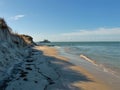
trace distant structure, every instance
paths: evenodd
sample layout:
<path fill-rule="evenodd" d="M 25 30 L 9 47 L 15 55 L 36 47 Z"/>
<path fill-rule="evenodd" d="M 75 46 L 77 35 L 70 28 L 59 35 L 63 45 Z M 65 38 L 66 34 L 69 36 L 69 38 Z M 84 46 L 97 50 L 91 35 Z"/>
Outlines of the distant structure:
<path fill-rule="evenodd" d="M 48 40 L 46 39 L 40 42 L 41 43 L 52 43 Z"/>

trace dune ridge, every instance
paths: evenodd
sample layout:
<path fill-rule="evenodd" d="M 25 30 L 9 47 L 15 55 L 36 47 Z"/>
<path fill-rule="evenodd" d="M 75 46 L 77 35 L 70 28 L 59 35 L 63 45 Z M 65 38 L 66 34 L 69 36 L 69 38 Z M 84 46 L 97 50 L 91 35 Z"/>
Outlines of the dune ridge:
<path fill-rule="evenodd" d="M 4 83 L 6 82 L 3 82 L 11 76 L 9 75 L 13 72 L 11 71 L 16 67 L 14 66 L 22 62 L 23 62 L 24 58 L 27 58 L 25 57 L 29 56 L 29 54 L 31 50 L 27 48 L 29 48 L 29 46 L 34 45 L 32 38 L 33 37 L 18 34 L 13 32 L 12 30 L 7 24 L 3 18 L 0 18 L 0 78 L 1 76 L 0 81 L 0 88 L 2 88 Z"/>

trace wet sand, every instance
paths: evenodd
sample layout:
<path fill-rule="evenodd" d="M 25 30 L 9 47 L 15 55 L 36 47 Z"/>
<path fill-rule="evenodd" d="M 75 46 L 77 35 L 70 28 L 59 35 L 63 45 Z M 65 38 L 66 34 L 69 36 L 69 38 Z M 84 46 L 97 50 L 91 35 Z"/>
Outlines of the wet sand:
<path fill-rule="evenodd" d="M 75 89 L 72 89 L 72 86 L 77 88 L 77 90 L 82 90 L 80 89 L 87 90 L 112 90 L 109 86 L 104 83 L 102 83 L 104 82 L 94 77 L 95 76 L 91 74 L 86 70 L 82 67 L 72 64 L 73 65 L 68 65 L 68 63 L 71 64 L 69 61 L 69 58 L 66 58 L 59 55 L 57 50 L 55 48 L 51 47 L 43 46 L 38 47 L 40 46 L 34 48 L 38 48 L 36 49 L 40 50 L 44 52 L 44 56 L 45 55 L 57 58 L 57 59 L 61 61 L 56 63 L 59 64 L 57 65 L 62 64 L 59 62 L 64 61 L 65 61 L 64 63 L 65 65 L 61 67 L 59 67 L 59 69 L 64 68 L 67 70 L 72 71 L 71 73 L 64 74 L 64 71 L 61 70 L 61 72 L 62 72 L 64 76 L 61 77 L 68 77 L 69 80 L 72 79 L 74 82 L 69 83 L 70 87 L 71 86 L 71 90 L 73 90 Z M 76 77 L 73 76 L 71 77 L 72 73 L 73 74 L 75 73 L 79 74 L 77 75 L 77 79 L 78 77 L 80 78 L 76 80 Z M 65 78 L 62 79 L 65 80 Z M 62 83 L 64 83 L 63 81 Z"/>

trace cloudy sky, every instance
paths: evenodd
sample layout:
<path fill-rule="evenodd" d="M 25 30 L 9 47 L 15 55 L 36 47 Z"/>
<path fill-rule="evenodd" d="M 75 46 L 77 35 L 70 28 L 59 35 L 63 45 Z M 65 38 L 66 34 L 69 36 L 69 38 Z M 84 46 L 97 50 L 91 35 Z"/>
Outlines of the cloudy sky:
<path fill-rule="evenodd" d="M 0 0 L 0 17 L 1 17 L 5 18 L 8 24 L 13 30 L 14 31 L 23 34 L 27 34 L 33 36 L 33 37 L 35 41 L 39 41 L 44 39 L 48 39 L 52 41 L 120 41 L 120 0 Z"/>

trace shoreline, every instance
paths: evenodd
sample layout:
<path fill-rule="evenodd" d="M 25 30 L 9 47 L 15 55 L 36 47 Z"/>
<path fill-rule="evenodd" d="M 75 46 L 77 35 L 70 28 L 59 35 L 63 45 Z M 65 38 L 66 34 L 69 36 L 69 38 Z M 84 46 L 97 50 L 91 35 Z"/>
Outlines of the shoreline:
<path fill-rule="evenodd" d="M 120 78 L 119 73 L 115 71 L 111 70 L 113 69 L 108 68 L 103 64 L 98 63 L 94 60 L 90 58 L 85 55 L 81 54 L 80 57 L 81 58 L 84 60 L 85 60 L 91 63 L 96 66 L 101 67 L 99 68 L 103 69 L 104 72 L 109 72 L 113 75 L 118 78 Z"/>
<path fill-rule="evenodd" d="M 72 65 L 74 66 L 66 67 L 69 69 L 74 71 L 78 73 L 82 73 L 84 75 L 91 80 L 88 82 L 80 81 L 80 80 L 76 82 L 72 83 L 71 84 L 76 87 L 80 89 L 77 90 L 81 89 L 88 90 L 112 90 L 112 89 L 108 87 L 110 86 L 108 86 L 104 83 L 102 83 L 104 82 L 100 80 L 95 77 L 85 69 L 83 67 L 76 65 Z M 59 59 L 70 63 L 69 61 L 69 57 L 65 57 L 60 55 L 58 50 L 56 48 L 52 47 L 44 46 L 40 46 L 39 48 L 39 46 L 36 48 L 42 51 L 43 51 L 44 55 L 51 56 Z"/>
<path fill-rule="evenodd" d="M 108 86 L 109 86 L 110 89 L 108 90 L 120 90 L 120 85 L 119 87 L 120 82 L 120 78 L 112 73 L 110 70 L 105 70 L 107 69 L 100 66 L 93 61 L 92 63 L 91 61 L 88 57 L 84 56 L 81 58 L 79 57 L 81 56 L 77 56 L 70 54 L 66 53 L 64 50 L 64 48 L 56 48 L 59 52 L 59 54 L 60 56 L 69 57 L 70 60 L 68 61 L 70 62 L 85 69 L 86 70 L 96 78 L 100 80 L 98 81 L 100 81 L 104 84 Z"/>
<path fill-rule="evenodd" d="M 19 67 L 15 68 L 14 71 L 16 73 L 13 79 L 11 79 L 8 83 L 7 81 L 7 86 L 3 89 L 1 90 L 28 90 L 26 89 L 33 90 L 119 90 L 119 87 L 118 89 L 114 88 L 112 88 L 113 84 L 111 87 L 107 84 L 104 79 L 100 79 L 99 77 L 100 73 L 98 73 L 98 75 L 95 73 L 91 73 L 86 67 L 90 66 L 91 69 L 95 69 L 97 68 L 92 66 L 91 67 L 92 63 L 88 62 L 84 64 L 85 60 L 82 60 L 81 62 L 81 66 L 79 62 L 78 61 L 76 65 L 76 57 L 67 56 L 65 53 L 62 53 L 64 55 L 61 55 L 60 48 L 60 50 L 54 47 L 42 46 L 35 46 L 29 49 L 32 49 L 30 50 L 30 54 Z M 84 65 L 88 65 L 89 66 L 84 66 Z M 97 70 L 98 72 L 100 71 L 98 70 Z M 12 73 L 11 75 L 13 75 Z M 88 64 L 89 63 L 91 64 Z M 17 72 L 18 71 L 20 72 Z"/>

